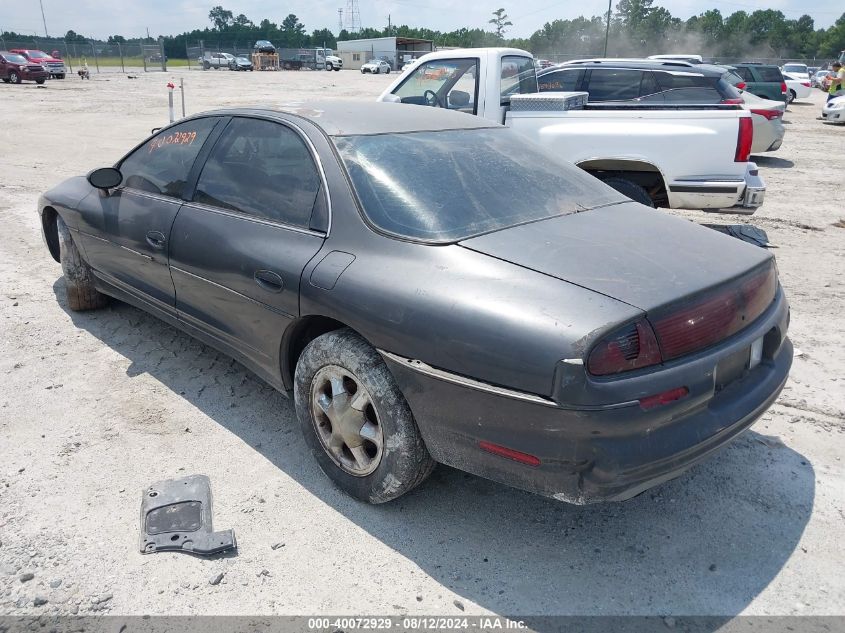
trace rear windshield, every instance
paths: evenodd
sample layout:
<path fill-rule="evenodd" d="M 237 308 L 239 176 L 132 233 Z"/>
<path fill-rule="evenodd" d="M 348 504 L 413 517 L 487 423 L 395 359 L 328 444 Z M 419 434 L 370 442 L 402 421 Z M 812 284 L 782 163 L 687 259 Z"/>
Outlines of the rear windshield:
<path fill-rule="evenodd" d="M 783 82 L 783 77 L 779 68 L 770 66 L 758 66 L 756 69 L 761 81 L 766 82 L 775 82 L 779 83 Z"/>
<path fill-rule="evenodd" d="M 802 64 L 787 64 L 783 66 L 783 71 L 787 72 L 806 73 L 808 72 L 808 67 Z"/>
<path fill-rule="evenodd" d="M 625 201 L 624 197 L 586 173 L 503 128 L 340 137 L 334 138 L 366 217 L 377 227 L 387 233 L 417 241 L 447 243 L 526 222 L 573 213 L 593 207 Z"/>

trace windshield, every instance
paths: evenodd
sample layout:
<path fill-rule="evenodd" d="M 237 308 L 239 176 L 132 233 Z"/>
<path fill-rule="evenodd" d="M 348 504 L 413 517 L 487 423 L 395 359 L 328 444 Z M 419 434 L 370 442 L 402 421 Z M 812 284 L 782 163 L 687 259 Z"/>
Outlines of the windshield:
<path fill-rule="evenodd" d="M 28 60 L 21 55 L 17 54 L 4 54 L 3 57 L 7 62 L 15 64 L 27 64 Z"/>
<path fill-rule="evenodd" d="M 48 57 L 50 56 L 43 52 L 39 51 L 29 51 L 29 57 L 32 59 L 39 59 L 50 58 Z"/>
<path fill-rule="evenodd" d="M 519 224 L 572 213 L 599 206 L 627 200 L 591 176 L 504 128 L 482 129 L 340 137 L 334 139 L 366 216 L 375 226 L 388 233 L 417 241 L 448 243 Z"/>
<path fill-rule="evenodd" d="M 800 64 L 787 64 L 782 68 L 786 72 L 791 72 L 804 73 L 808 72 L 807 66 Z"/>

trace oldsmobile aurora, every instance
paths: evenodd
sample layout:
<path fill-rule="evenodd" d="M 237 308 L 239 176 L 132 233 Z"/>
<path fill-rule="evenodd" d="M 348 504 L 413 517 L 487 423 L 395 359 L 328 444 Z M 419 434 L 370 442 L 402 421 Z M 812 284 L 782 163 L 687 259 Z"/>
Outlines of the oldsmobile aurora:
<path fill-rule="evenodd" d="M 80 311 L 105 305 L 107 295 L 131 303 L 234 357 L 276 388 L 293 397 L 303 434 L 319 465 L 338 486 L 359 499 L 378 504 L 400 496 L 423 481 L 437 462 L 574 504 L 625 499 L 679 474 L 748 428 L 778 397 L 793 359 L 787 333 L 789 311 L 770 252 L 634 202 L 498 124 L 430 106 L 333 102 L 282 110 L 236 109 L 211 112 L 185 119 L 148 138 L 112 167 L 71 179 L 44 194 L 38 205 L 49 254 L 62 264 L 69 308 Z"/>

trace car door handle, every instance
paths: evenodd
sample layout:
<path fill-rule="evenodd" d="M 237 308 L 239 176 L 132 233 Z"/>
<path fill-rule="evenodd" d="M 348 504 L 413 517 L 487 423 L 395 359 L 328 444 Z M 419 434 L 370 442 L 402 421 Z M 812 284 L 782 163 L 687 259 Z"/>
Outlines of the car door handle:
<path fill-rule="evenodd" d="M 268 270 L 259 270 L 254 273 L 254 278 L 256 282 L 262 289 L 275 293 L 280 293 L 284 288 L 284 283 L 282 277 L 276 273 Z"/>
<path fill-rule="evenodd" d="M 146 240 L 149 245 L 153 248 L 159 250 L 164 249 L 166 240 L 165 236 L 161 232 L 155 231 L 149 231 L 146 235 Z"/>

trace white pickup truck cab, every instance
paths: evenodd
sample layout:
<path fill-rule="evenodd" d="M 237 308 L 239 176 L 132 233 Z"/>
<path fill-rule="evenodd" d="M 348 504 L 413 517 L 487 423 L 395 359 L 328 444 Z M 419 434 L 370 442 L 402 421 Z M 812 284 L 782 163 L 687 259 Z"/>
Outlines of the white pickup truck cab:
<path fill-rule="evenodd" d="M 378 98 L 382 101 L 456 109 L 506 125 L 562 156 L 635 200 L 653 206 L 752 214 L 763 202 L 766 187 L 754 163 L 748 161 L 754 131 L 750 114 L 732 105 L 673 106 L 632 103 L 587 104 L 587 93 L 559 92 L 539 93 L 533 57 L 523 50 L 506 48 L 484 48 L 443 51 L 427 54 L 397 78 Z"/>

